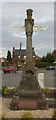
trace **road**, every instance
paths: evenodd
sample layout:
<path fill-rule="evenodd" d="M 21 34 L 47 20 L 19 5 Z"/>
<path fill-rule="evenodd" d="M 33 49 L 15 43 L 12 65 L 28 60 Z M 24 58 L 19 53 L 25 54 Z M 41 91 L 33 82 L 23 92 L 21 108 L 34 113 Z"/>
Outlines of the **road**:
<path fill-rule="evenodd" d="M 4 74 L 3 72 L 2 74 L 2 86 L 13 87 L 17 86 L 19 83 L 22 77 L 22 71 L 18 71 L 17 73 L 11 73 L 13 74 L 8 73 Z M 47 87 L 54 87 L 55 86 L 56 88 L 56 73 L 55 75 L 56 69 L 55 71 L 51 70 L 39 69 L 37 69 L 36 74 L 38 79 L 38 73 L 44 73 L 44 86 Z"/>

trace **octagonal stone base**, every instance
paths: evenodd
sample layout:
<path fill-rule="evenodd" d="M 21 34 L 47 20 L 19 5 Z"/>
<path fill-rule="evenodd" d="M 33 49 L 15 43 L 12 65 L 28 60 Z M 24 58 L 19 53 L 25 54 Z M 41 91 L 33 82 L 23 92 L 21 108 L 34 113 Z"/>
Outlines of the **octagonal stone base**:
<path fill-rule="evenodd" d="M 39 85 L 38 81 L 34 72 L 30 69 L 31 70 L 27 69 L 25 73 L 23 74 L 22 79 L 20 82 L 20 86 L 16 94 L 12 99 L 10 106 L 11 109 L 18 110 L 22 109 L 23 111 L 23 109 L 26 110 L 41 109 L 47 109 L 48 108 L 48 104 L 46 100 L 45 96 L 41 90 L 40 86 Z"/>
<path fill-rule="evenodd" d="M 43 109 L 48 109 L 48 104 L 46 100 L 45 101 L 45 96 L 43 95 L 41 91 L 37 90 L 39 91 L 33 90 L 25 90 L 27 91 L 23 90 L 19 90 L 19 91 L 12 99 L 10 106 L 11 110 L 35 110 L 40 109 L 45 110 Z"/>

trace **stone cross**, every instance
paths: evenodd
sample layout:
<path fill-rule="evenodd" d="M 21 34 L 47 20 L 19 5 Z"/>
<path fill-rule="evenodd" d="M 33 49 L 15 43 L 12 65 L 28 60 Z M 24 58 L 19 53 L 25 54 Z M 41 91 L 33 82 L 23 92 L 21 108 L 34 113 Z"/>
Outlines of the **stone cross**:
<path fill-rule="evenodd" d="M 34 19 L 32 19 L 32 14 L 33 10 L 32 9 L 28 9 L 26 10 L 27 14 L 27 19 L 26 17 L 25 21 L 26 35 L 26 40 L 27 38 L 26 43 L 26 65 L 28 70 L 35 71 L 33 70 L 34 68 L 32 57 L 32 39 L 33 29 L 34 23 Z"/>
<path fill-rule="evenodd" d="M 32 19 L 32 14 L 33 10 L 31 9 L 29 9 L 25 12 L 27 12 L 27 19 L 25 19 L 26 36 L 27 41 L 26 46 L 27 44 L 26 52 L 27 50 L 26 57 L 26 65 L 23 70 L 22 76 L 22 80 L 20 81 L 20 85 L 18 90 L 17 93 L 18 97 L 15 96 L 12 100 L 11 105 L 10 104 L 12 111 L 13 109 L 22 110 L 20 109 L 25 110 L 31 110 L 42 109 L 46 109 L 48 108 L 48 104 L 47 104 L 45 96 L 42 92 L 37 79 L 36 75 L 36 71 L 35 71 L 32 59 L 32 39 L 33 29 L 34 23 L 34 19 Z"/>

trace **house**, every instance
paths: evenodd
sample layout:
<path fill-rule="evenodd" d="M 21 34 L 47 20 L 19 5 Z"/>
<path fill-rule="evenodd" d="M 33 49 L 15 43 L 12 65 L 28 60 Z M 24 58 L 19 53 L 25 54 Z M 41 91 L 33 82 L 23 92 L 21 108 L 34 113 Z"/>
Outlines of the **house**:
<path fill-rule="evenodd" d="M 56 60 L 56 51 L 55 49 L 52 53 L 55 60 Z"/>
<path fill-rule="evenodd" d="M 26 59 L 26 49 L 20 49 L 22 48 L 18 49 L 15 49 L 15 47 L 13 47 L 13 52 L 12 50 L 13 54 L 12 52 L 12 58 L 15 59 L 21 59 L 21 61 L 25 61 Z M 32 47 L 32 58 L 35 63 L 36 57 L 36 53 L 35 55 L 34 47 Z"/>

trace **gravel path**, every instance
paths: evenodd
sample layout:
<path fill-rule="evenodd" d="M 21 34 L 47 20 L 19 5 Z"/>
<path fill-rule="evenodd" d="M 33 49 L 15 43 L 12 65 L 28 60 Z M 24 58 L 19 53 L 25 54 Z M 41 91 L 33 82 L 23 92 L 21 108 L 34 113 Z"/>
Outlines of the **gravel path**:
<path fill-rule="evenodd" d="M 26 112 L 25 110 L 13 111 L 12 111 L 8 108 L 10 108 L 10 103 L 11 99 L 9 99 L 3 98 L 2 103 L 2 112 L 3 110 L 2 114 L 4 117 L 9 118 L 21 118 L 22 113 L 25 111 Z M 34 118 L 45 118 L 43 117 L 48 118 L 52 118 L 53 112 L 54 114 L 54 109 L 52 108 L 53 109 L 43 110 L 32 110 L 30 111 L 32 114 Z M 29 110 L 28 109 L 28 111 L 29 111 Z"/>

